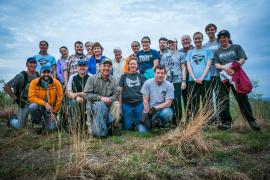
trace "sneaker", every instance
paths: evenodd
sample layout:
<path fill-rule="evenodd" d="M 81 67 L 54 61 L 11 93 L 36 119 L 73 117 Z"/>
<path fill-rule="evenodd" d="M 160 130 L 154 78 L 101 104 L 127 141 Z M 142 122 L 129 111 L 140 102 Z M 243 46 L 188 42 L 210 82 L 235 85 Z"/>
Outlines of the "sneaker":
<path fill-rule="evenodd" d="M 34 130 L 37 134 L 41 134 L 43 129 L 43 125 L 41 124 L 35 124 L 34 122 L 33 126 L 34 124 Z"/>
<path fill-rule="evenodd" d="M 219 126 L 218 124 L 218 129 L 223 130 L 227 130 L 231 128 L 231 125 L 229 124 L 220 124 Z"/>
<path fill-rule="evenodd" d="M 251 128 L 255 131 L 260 131 L 261 129 L 257 124 L 255 120 L 253 121 L 249 121 L 249 124 Z"/>

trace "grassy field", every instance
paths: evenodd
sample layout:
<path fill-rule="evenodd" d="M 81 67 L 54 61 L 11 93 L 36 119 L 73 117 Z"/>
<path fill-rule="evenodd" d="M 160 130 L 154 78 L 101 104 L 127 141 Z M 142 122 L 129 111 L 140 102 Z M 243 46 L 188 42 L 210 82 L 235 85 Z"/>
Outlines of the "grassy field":
<path fill-rule="evenodd" d="M 213 127 L 206 132 L 201 131 L 199 123 L 179 128 L 166 132 L 162 130 L 157 130 L 151 133 L 142 134 L 135 132 L 125 132 L 120 136 L 112 136 L 105 139 L 96 139 L 86 136 L 83 137 L 76 134 L 70 135 L 64 132 L 44 132 L 41 134 L 37 134 L 31 130 L 15 130 L 7 127 L 3 121 L 0 125 L 0 140 L 1 144 L 0 149 L 0 179 L 270 179 L 270 126 L 269 121 L 261 120 L 260 123 L 263 128 L 261 132 L 255 132 L 249 129 L 245 123 L 235 123 L 235 126 L 230 131 L 219 131 Z"/>
<path fill-rule="evenodd" d="M 69 134 L 64 131 L 55 131 L 53 132 L 43 131 L 41 135 L 36 133 L 33 128 L 17 130 L 7 127 L 6 123 L 8 118 L 16 112 L 16 108 L 7 96 L 1 92 L 0 97 L 0 179 L 120 179 L 270 179 L 270 103 L 257 98 L 252 100 L 252 107 L 255 115 L 262 129 L 259 133 L 251 130 L 243 119 L 234 101 L 231 102 L 232 106 L 231 111 L 234 122 L 232 130 L 221 131 L 211 126 L 206 132 L 204 128 L 209 114 L 201 112 L 197 118 L 191 123 L 187 125 L 183 125 L 171 130 L 155 130 L 151 133 L 125 132 L 120 136 L 111 136 L 104 139 L 92 138 L 87 134 L 77 133 Z"/>

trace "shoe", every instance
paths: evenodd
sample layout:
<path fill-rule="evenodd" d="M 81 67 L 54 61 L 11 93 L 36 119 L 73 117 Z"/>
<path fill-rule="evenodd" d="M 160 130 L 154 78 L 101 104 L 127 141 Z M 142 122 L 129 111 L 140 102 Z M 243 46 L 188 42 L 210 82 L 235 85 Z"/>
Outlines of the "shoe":
<path fill-rule="evenodd" d="M 255 131 L 260 131 L 261 129 L 257 124 L 255 120 L 253 121 L 249 121 L 249 124 L 251 128 Z"/>
<path fill-rule="evenodd" d="M 41 134 L 43 129 L 43 125 L 41 124 L 35 124 L 34 122 L 34 130 L 37 134 Z"/>
<path fill-rule="evenodd" d="M 231 128 L 231 124 L 220 124 L 219 126 L 218 124 L 218 129 L 223 130 L 227 130 Z"/>

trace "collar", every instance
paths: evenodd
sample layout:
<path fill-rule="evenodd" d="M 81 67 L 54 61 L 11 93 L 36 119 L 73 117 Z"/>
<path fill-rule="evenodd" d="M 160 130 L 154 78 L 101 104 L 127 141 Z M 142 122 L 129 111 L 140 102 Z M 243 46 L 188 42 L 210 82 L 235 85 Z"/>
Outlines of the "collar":
<path fill-rule="evenodd" d="M 101 75 L 101 72 L 97 74 L 97 78 L 98 78 L 105 81 L 106 80 L 112 81 L 112 76 L 111 75 L 106 79 L 104 80 Z"/>
<path fill-rule="evenodd" d="M 40 76 L 37 84 L 42 87 L 41 77 Z M 54 78 L 50 77 L 49 82 L 50 80 L 49 85 L 52 84 L 53 84 L 53 79 Z"/>

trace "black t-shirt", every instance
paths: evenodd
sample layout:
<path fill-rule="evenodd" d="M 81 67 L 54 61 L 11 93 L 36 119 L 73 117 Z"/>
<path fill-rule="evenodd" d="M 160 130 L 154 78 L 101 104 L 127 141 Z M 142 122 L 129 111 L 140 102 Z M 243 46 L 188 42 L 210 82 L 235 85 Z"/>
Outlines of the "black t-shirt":
<path fill-rule="evenodd" d="M 123 88 L 122 95 L 122 102 L 130 104 L 136 104 L 143 101 L 143 96 L 141 92 L 141 89 L 145 81 L 145 80 L 144 76 L 138 73 L 134 74 L 123 74 L 120 79 L 119 84 L 119 86 Z"/>

